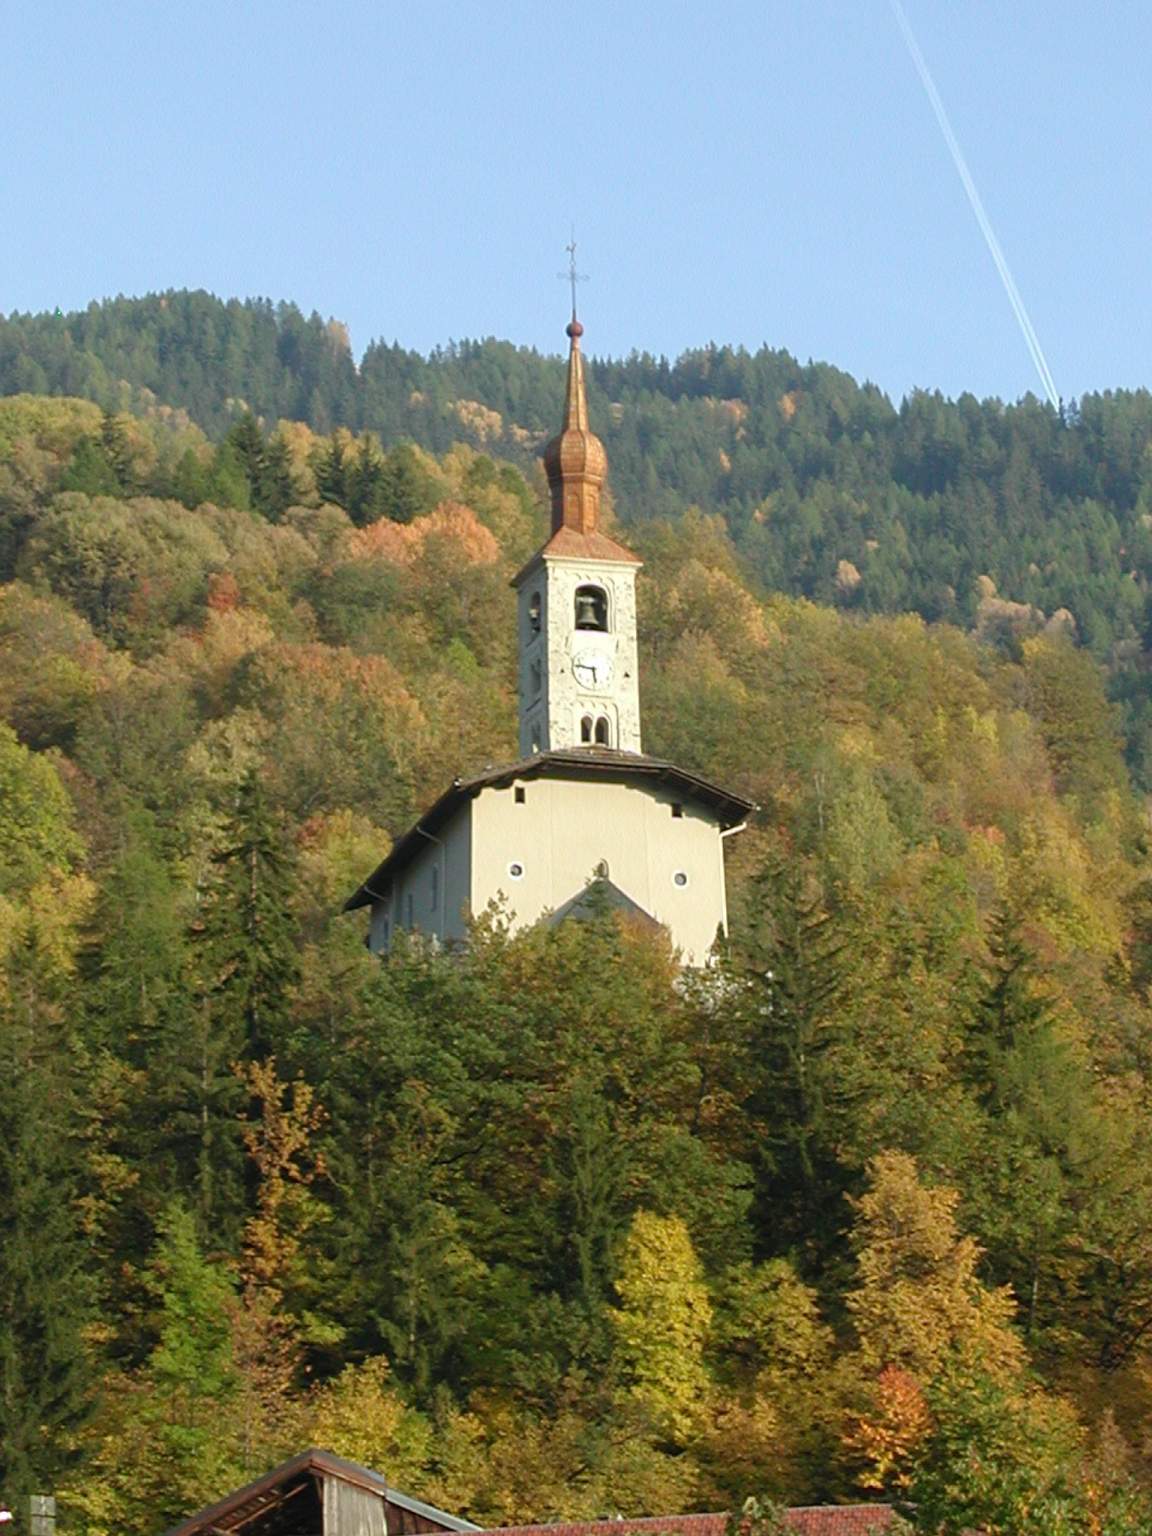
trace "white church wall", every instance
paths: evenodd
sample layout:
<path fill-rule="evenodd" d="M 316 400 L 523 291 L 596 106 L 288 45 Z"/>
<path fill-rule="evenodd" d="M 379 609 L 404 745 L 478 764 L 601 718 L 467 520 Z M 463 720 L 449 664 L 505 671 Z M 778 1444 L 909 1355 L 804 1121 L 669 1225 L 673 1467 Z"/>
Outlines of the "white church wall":
<path fill-rule="evenodd" d="M 517 786 L 485 788 L 472 803 L 472 904 L 479 911 L 493 893 L 500 893 L 515 927 L 531 923 L 580 892 L 603 862 L 613 883 L 666 927 L 689 964 L 703 964 L 719 927 L 726 928 L 723 847 L 716 822 L 703 807 L 643 783 L 549 777 L 529 778 Z M 673 816 L 673 803 L 681 804 L 682 815 Z"/>
<path fill-rule="evenodd" d="M 466 803 L 452 820 L 426 841 L 426 845 L 393 880 L 391 900 L 373 904 L 368 945 L 373 952 L 386 952 L 398 927 L 432 936 L 448 943 L 464 939 L 470 910 L 472 853 L 470 827 L 472 805 Z"/>

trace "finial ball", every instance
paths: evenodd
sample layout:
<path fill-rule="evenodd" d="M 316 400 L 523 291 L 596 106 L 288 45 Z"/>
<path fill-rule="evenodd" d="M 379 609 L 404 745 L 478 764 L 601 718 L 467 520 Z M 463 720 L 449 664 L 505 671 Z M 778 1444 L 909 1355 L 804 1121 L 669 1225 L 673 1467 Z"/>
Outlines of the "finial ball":
<path fill-rule="evenodd" d="M 582 324 L 574 318 L 566 328 L 566 333 L 569 338 L 575 339 L 581 337 L 584 333 L 584 328 Z"/>

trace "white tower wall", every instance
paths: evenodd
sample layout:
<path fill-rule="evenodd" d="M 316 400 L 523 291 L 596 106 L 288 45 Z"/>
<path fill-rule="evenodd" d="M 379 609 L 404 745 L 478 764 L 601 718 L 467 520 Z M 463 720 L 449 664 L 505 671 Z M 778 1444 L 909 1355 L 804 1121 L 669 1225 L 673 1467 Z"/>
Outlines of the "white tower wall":
<path fill-rule="evenodd" d="M 639 754 L 641 746 L 635 585 L 636 563 L 543 556 L 519 580 L 520 754 L 597 744 Z M 603 593 L 607 628 L 577 628 L 577 595 L 582 591 Z"/>

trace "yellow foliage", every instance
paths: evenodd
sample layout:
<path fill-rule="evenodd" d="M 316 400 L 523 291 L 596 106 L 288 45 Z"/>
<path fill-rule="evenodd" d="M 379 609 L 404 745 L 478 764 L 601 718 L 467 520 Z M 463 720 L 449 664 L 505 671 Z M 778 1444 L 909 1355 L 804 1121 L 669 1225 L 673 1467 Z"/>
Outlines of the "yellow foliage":
<path fill-rule="evenodd" d="M 915 1159 L 903 1153 L 884 1152 L 869 1164 L 870 1188 L 857 1201 L 853 1239 L 857 1252 L 857 1284 L 846 1300 L 857 1338 L 859 1360 L 867 1372 L 876 1373 L 894 1365 L 927 1382 L 955 1351 L 979 1360 L 988 1374 L 1004 1376 L 1018 1372 L 1026 1356 L 1012 1325 L 1016 1306 L 1010 1288 L 987 1289 L 976 1275 L 982 1251 L 974 1240 L 957 1232 L 955 1218 L 959 1192 L 944 1188 L 929 1189 L 920 1182 Z"/>
<path fill-rule="evenodd" d="M 313 817 L 301 827 L 299 838 L 300 868 L 303 882 L 321 903 L 333 909 L 364 877 L 364 873 L 385 857 L 390 849 L 389 835 L 367 817 L 354 811 L 345 809 Z"/>
<path fill-rule="evenodd" d="M 412 1494 L 425 1490 L 425 1471 L 432 1449 L 432 1431 L 424 1417 L 407 1407 L 392 1384 L 389 1364 L 383 1356 L 376 1356 L 346 1368 L 331 1381 L 312 1391 L 305 1405 L 305 1441 L 380 1472 Z"/>
<path fill-rule="evenodd" d="M 89 917 L 96 895 L 96 887 L 86 874 L 54 871 L 51 876 L 35 885 L 17 902 L 0 898 L 0 1001 L 8 997 L 8 959 L 15 945 L 34 949 L 42 972 L 64 978 L 74 974 L 83 924 Z"/>
<path fill-rule="evenodd" d="M 461 424 L 476 435 L 481 442 L 499 438 L 503 432 L 503 419 L 498 411 L 484 406 L 480 402 L 465 399 L 456 401 L 452 407 Z"/>
<path fill-rule="evenodd" d="M 635 1217 L 624 1245 L 616 1288 L 622 1305 L 611 1313 L 622 1358 L 630 1379 L 632 1397 L 647 1413 L 658 1430 L 681 1442 L 691 1436 L 709 1393 L 709 1379 L 702 1360 L 711 1320 L 711 1308 L 701 1268 L 684 1221 L 640 1210 Z"/>
<path fill-rule="evenodd" d="M 315 498 L 316 492 L 312 461 L 316 448 L 324 440 L 303 422 L 280 419 L 276 425 L 276 434 L 286 443 L 292 473 L 301 489 L 301 501 L 309 502 Z"/>

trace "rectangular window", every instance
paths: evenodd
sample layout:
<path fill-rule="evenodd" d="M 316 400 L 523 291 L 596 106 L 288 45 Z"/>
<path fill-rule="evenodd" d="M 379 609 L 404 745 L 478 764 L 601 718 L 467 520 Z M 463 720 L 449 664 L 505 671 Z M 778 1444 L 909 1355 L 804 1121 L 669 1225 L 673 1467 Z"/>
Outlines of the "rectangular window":
<path fill-rule="evenodd" d="M 439 882 L 440 872 L 438 866 L 433 866 L 431 874 L 431 906 L 434 911 L 437 909 L 439 902 Z"/>
<path fill-rule="evenodd" d="M 514 792 L 515 804 L 524 804 L 526 801 L 526 789 L 522 786 L 516 786 Z"/>
<path fill-rule="evenodd" d="M 683 818 L 683 805 L 680 803 L 672 803 L 671 808 L 671 814 L 673 818 Z"/>

